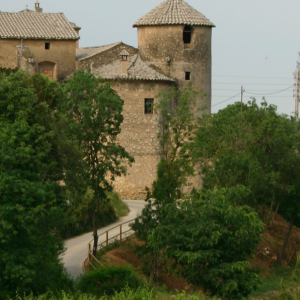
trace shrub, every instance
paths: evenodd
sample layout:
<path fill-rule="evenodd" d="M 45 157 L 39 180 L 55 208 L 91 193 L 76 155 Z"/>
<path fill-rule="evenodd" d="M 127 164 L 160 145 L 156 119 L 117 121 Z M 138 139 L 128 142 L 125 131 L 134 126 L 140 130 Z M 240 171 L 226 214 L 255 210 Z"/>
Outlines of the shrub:
<path fill-rule="evenodd" d="M 79 279 L 77 285 L 79 290 L 83 293 L 92 294 L 95 296 L 100 297 L 104 295 L 112 295 L 116 292 L 120 292 L 126 287 L 135 290 L 144 284 L 143 282 L 137 275 L 132 267 L 127 265 L 121 266 L 109 265 L 111 266 L 102 266 L 83 275 Z"/>
<path fill-rule="evenodd" d="M 129 209 L 126 203 L 125 203 L 120 199 L 119 195 L 115 192 L 106 193 L 109 200 L 109 202 L 112 206 L 113 207 L 118 218 L 125 216 L 129 213 Z"/>

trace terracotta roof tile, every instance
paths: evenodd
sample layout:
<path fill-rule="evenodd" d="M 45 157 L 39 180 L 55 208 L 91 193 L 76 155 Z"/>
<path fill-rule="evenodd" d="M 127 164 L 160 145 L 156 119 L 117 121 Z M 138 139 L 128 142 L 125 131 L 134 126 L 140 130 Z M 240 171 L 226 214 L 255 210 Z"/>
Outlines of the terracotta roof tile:
<path fill-rule="evenodd" d="M 174 80 L 158 72 L 150 67 L 144 62 L 142 60 L 139 55 L 135 54 L 137 55 L 130 56 L 128 60 L 128 64 L 127 75 L 121 75 L 121 59 L 115 61 L 111 64 L 102 66 L 98 69 L 93 69 L 92 71 L 95 76 L 100 76 L 105 79 L 112 80 L 118 79 L 125 80 L 140 80 L 163 81 L 169 81 L 174 82 Z"/>
<path fill-rule="evenodd" d="M 29 13 L 25 12 L 15 13 L 10 13 L 0 12 L 0 38 L 21 39 L 56 39 L 75 40 L 80 39 L 65 16 L 61 13 Z"/>
<path fill-rule="evenodd" d="M 102 46 L 94 47 L 80 48 L 76 50 L 76 56 L 77 60 L 82 60 L 90 57 L 105 51 L 110 49 L 118 45 L 123 43 L 121 42 L 111 44 Z"/>
<path fill-rule="evenodd" d="M 158 6 L 137 21 L 133 26 L 134 27 L 154 25 L 194 25 L 214 27 L 216 26 L 211 22 L 202 14 L 190 6 L 189 4 L 182 0 L 166 0 Z"/>

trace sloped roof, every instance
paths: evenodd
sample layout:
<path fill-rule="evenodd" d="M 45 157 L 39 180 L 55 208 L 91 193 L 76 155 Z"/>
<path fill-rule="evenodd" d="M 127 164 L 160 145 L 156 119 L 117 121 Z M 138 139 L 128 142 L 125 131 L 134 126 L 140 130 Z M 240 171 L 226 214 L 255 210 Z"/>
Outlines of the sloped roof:
<path fill-rule="evenodd" d="M 112 80 L 120 79 L 123 80 L 136 80 L 167 81 L 174 82 L 174 80 L 158 72 L 150 67 L 144 62 L 142 60 L 140 56 L 137 54 L 129 57 L 128 64 L 127 75 L 121 75 L 121 59 L 115 61 L 111 64 L 103 66 L 98 69 L 93 69 L 92 72 L 95 76 L 100 76 L 105 79 Z"/>
<path fill-rule="evenodd" d="M 54 39 L 75 40 L 80 39 L 70 24 L 66 17 L 61 13 L 27 13 L 29 12 L 12 13 L 0 12 L 0 38 L 17 39 Z"/>
<path fill-rule="evenodd" d="M 134 27 L 154 25 L 198 25 L 202 26 L 215 27 L 215 25 L 211 22 L 202 14 L 193 8 L 187 3 L 183 0 L 166 0 L 158 6 L 137 21 L 133 26 Z"/>
<path fill-rule="evenodd" d="M 90 57 L 105 51 L 110 49 L 118 45 L 123 43 L 121 42 L 111 44 L 102 46 L 94 47 L 80 48 L 76 50 L 76 56 L 77 60 L 82 60 Z"/>

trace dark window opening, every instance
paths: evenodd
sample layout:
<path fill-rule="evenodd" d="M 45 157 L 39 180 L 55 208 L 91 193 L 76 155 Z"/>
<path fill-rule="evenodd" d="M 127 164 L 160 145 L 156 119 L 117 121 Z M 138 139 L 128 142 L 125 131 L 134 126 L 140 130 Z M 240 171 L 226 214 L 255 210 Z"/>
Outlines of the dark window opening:
<path fill-rule="evenodd" d="M 50 49 L 50 43 L 45 43 L 45 49 L 48 50 Z"/>
<path fill-rule="evenodd" d="M 191 80 L 191 72 L 185 72 L 185 80 Z"/>
<path fill-rule="evenodd" d="M 190 44 L 191 42 L 192 31 L 192 27 L 187 25 L 187 26 L 184 27 L 183 36 L 184 45 L 185 44 Z"/>
<path fill-rule="evenodd" d="M 153 114 L 153 107 L 154 99 L 145 99 L 145 114 Z"/>

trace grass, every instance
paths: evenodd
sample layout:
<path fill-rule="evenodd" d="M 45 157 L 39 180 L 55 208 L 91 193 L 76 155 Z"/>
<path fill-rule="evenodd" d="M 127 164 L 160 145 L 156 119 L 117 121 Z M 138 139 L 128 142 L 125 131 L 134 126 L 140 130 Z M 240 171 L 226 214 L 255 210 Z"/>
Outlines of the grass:
<path fill-rule="evenodd" d="M 114 192 L 111 192 L 107 194 L 107 195 L 110 200 L 111 205 L 113 206 L 115 211 L 118 218 L 125 216 L 129 213 L 129 209 L 127 205 L 121 200 L 118 194 Z"/>
<path fill-rule="evenodd" d="M 300 281 L 299 279 L 293 278 L 294 268 L 293 266 L 291 269 L 286 269 L 278 265 L 274 265 L 274 271 L 267 275 L 262 277 L 262 285 L 260 289 L 255 292 L 251 294 L 251 299 L 258 299 L 269 300 L 278 299 L 278 296 L 282 290 L 282 283 L 287 291 L 292 291 L 299 287 Z"/>

